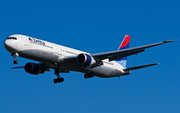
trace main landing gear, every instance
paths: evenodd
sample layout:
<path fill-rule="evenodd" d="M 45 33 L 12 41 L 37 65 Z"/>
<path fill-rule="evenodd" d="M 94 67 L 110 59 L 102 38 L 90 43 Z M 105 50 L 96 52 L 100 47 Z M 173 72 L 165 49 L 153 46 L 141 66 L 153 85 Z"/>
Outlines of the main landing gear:
<path fill-rule="evenodd" d="M 85 80 L 86 79 L 89 78 L 94 77 L 94 74 L 89 72 L 85 74 L 84 75 Z"/>
<path fill-rule="evenodd" d="M 20 55 L 17 53 L 12 53 L 12 55 L 15 60 L 13 62 L 14 64 L 18 64 L 19 63 L 17 59 L 15 58 Z"/>
<path fill-rule="evenodd" d="M 57 75 L 58 78 L 54 79 L 54 83 L 57 84 L 55 83 L 60 83 L 64 81 L 64 78 L 62 77 L 60 77 L 59 73 L 60 73 L 59 69 L 55 69 L 55 73 L 53 74 Z"/>
<path fill-rule="evenodd" d="M 62 77 L 60 78 L 54 79 L 54 83 L 57 84 L 55 83 L 60 83 L 64 81 L 64 78 Z"/>

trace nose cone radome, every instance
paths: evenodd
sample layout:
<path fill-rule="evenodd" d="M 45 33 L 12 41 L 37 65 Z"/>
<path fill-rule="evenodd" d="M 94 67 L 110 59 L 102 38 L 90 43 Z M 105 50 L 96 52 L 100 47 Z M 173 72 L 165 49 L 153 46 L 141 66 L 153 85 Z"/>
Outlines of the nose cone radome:
<path fill-rule="evenodd" d="M 15 45 L 13 41 L 11 40 L 6 39 L 4 42 L 4 45 L 5 49 L 11 53 L 14 53 L 15 51 L 14 45 Z"/>
<path fill-rule="evenodd" d="M 4 46 L 6 49 L 6 51 L 9 47 L 9 45 L 10 45 L 8 40 L 5 40 L 4 42 Z"/>

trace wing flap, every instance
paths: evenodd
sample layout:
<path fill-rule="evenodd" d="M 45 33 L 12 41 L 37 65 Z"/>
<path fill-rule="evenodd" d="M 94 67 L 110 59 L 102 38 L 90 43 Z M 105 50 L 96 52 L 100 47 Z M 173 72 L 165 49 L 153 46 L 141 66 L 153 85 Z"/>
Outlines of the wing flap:
<path fill-rule="evenodd" d="M 139 53 L 145 51 L 144 49 L 138 49 L 140 50 L 129 51 L 119 54 L 108 57 L 109 61 L 112 61 L 118 59 L 124 58 L 124 57 L 136 54 L 136 56 L 138 52 Z"/>

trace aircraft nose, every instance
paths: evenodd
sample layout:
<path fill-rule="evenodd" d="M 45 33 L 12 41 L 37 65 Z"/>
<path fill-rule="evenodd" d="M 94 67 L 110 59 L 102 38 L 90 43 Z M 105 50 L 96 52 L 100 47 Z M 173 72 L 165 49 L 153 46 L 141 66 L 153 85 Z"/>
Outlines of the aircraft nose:
<path fill-rule="evenodd" d="M 11 53 L 14 52 L 13 44 L 11 40 L 6 39 L 4 42 L 4 45 L 5 49 Z"/>
<path fill-rule="evenodd" d="M 9 47 L 10 43 L 7 39 L 4 41 L 4 47 L 7 49 Z"/>

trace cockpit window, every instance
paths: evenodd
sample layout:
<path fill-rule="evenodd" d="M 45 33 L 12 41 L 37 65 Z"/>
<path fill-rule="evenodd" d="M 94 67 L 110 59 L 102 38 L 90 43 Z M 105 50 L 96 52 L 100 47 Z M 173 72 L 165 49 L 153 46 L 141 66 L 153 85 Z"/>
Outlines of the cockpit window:
<path fill-rule="evenodd" d="M 17 40 L 17 38 L 15 37 L 9 37 L 6 39 L 12 39 Z"/>

